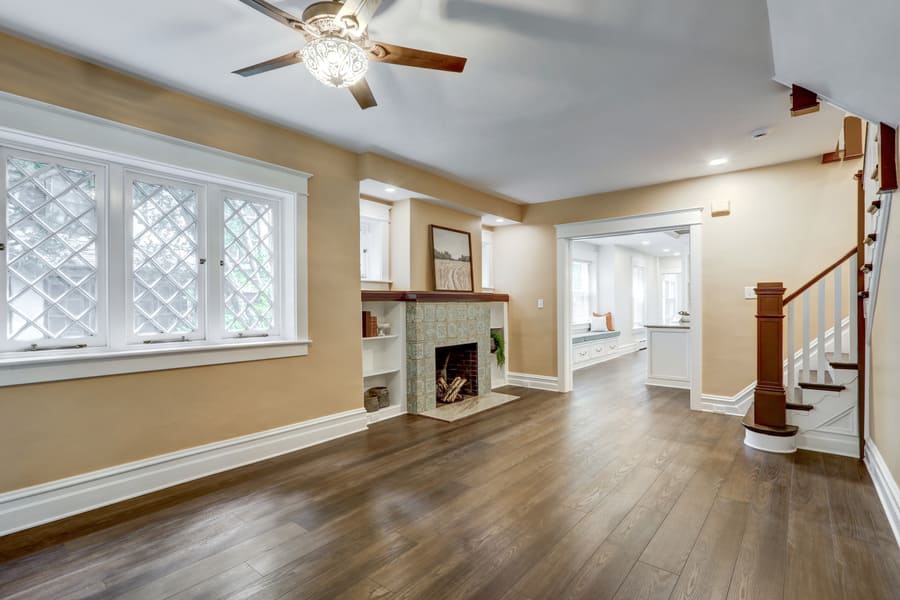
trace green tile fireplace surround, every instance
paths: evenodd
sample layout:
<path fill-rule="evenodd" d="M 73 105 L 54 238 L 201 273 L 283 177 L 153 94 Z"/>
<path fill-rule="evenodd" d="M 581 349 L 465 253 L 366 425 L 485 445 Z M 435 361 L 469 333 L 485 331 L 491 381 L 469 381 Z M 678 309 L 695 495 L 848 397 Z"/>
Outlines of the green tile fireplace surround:
<path fill-rule="evenodd" d="M 441 347 L 475 343 L 477 347 L 477 388 L 479 396 L 491 392 L 490 346 L 490 325 L 491 314 L 489 302 L 426 302 L 418 301 L 406 303 L 407 361 L 407 409 L 409 413 L 418 414 L 436 407 L 436 378 L 435 349 Z"/>

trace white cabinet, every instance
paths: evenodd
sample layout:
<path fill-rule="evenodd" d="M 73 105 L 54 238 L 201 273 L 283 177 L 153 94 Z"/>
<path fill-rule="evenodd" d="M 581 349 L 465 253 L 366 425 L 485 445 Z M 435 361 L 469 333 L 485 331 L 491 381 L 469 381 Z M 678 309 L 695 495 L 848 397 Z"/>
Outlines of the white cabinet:
<path fill-rule="evenodd" d="M 647 326 L 648 338 L 648 371 L 647 384 L 651 385 L 683 389 L 690 389 L 691 385 L 690 360 L 690 328 L 686 326 Z"/>
<path fill-rule="evenodd" d="M 614 358 L 625 353 L 619 346 L 618 339 L 620 332 L 588 333 L 573 336 L 573 365 L 576 370 Z"/>

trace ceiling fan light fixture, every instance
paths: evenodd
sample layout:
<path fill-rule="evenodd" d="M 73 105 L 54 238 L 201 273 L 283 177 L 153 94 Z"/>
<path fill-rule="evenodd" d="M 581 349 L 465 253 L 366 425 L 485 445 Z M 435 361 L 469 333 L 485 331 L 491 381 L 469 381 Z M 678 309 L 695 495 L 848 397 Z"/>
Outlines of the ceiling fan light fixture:
<path fill-rule="evenodd" d="M 364 77 L 368 68 L 368 58 L 365 51 L 358 45 L 348 40 L 334 36 L 327 36 L 311 40 L 301 51 L 303 63 L 311 74 L 319 81 L 325 85 L 338 88 L 349 87 L 356 83 Z"/>

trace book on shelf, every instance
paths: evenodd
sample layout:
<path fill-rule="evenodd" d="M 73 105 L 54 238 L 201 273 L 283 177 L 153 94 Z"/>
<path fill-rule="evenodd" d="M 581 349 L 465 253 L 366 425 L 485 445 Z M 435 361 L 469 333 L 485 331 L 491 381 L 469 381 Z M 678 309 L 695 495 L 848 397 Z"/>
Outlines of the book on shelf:
<path fill-rule="evenodd" d="M 378 334 L 378 330 L 377 317 L 369 311 L 362 311 L 362 337 L 376 337 Z"/>

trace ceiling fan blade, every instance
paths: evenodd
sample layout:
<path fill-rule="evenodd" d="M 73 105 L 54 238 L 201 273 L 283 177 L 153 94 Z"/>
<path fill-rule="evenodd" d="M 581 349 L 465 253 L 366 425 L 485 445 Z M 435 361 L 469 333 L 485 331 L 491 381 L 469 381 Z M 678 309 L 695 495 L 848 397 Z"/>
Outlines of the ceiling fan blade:
<path fill-rule="evenodd" d="M 365 110 L 365 109 L 377 106 L 377 103 L 371 90 L 365 78 L 363 78 L 348 88 L 358 103 L 361 109 Z"/>
<path fill-rule="evenodd" d="M 239 0 L 239 1 L 265 15 L 289 27 L 294 30 L 302 29 L 303 25 L 302 21 L 293 15 L 263 0 Z"/>
<path fill-rule="evenodd" d="M 339 21 L 347 17 L 351 17 L 355 19 L 358 24 L 360 30 L 365 30 L 372 17 L 379 7 L 382 0 L 346 0 L 337 15 Z"/>
<path fill-rule="evenodd" d="M 301 62 L 302 58 L 299 52 L 293 52 L 288 54 L 275 58 L 253 65 L 234 71 L 233 73 L 244 77 L 248 77 L 284 67 Z"/>
<path fill-rule="evenodd" d="M 462 73 L 466 64 L 467 58 L 437 53 L 379 42 L 373 42 L 370 52 L 370 58 L 375 61 L 393 64 Z"/>

